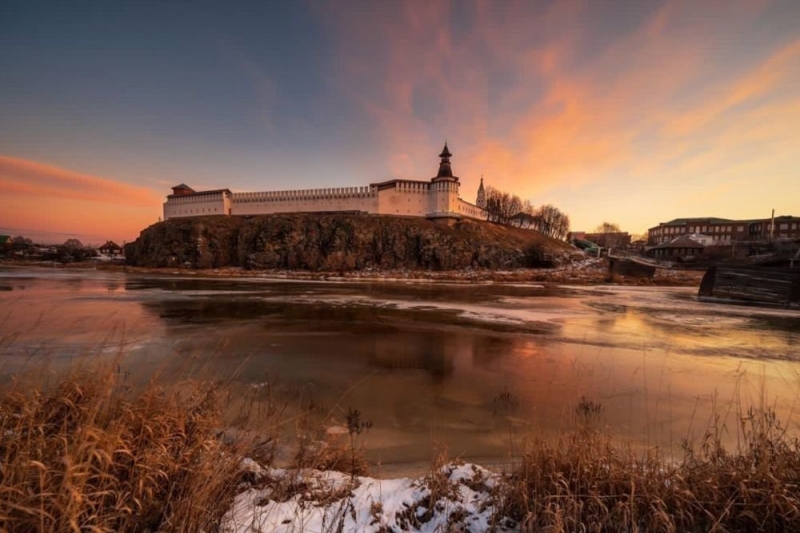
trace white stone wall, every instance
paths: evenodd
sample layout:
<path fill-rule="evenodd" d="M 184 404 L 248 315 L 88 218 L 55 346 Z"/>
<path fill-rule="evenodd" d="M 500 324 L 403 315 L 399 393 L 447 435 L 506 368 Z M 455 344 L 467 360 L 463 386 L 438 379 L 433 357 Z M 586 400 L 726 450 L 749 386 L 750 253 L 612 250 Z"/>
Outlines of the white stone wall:
<path fill-rule="evenodd" d="M 429 207 L 429 183 L 409 182 L 398 181 L 388 188 L 382 188 L 377 192 L 378 200 L 375 213 L 382 214 L 406 216 L 419 216 L 424 217 L 428 213 Z"/>
<path fill-rule="evenodd" d="M 231 214 L 230 210 L 231 202 L 226 193 L 221 192 L 206 194 L 201 193 L 170 198 L 164 204 L 164 219 L 183 217 L 214 215 L 224 215 Z"/>
<path fill-rule="evenodd" d="M 232 193 L 232 215 L 249 215 L 300 212 L 352 211 L 359 211 L 374 213 L 377 209 L 377 193 L 369 187 L 346 187 L 342 188 L 296 190 L 284 191 Z"/>
<path fill-rule="evenodd" d="M 199 192 L 191 195 L 170 197 L 164 205 L 164 219 L 210 215 L 250 215 L 303 212 L 326 212 L 359 211 L 374 214 L 427 217 L 463 217 L 486 220 L 486 211 L 459 198 L 459 183 L 452 181 L 420 182 L 399 180 L 393 183 L 363 187 L 353 187 L 261 192 L 230 193 L 226 191 L 210 193 Z"/>
<path fill-rule="evenodd" d="M 486 210 L 475 205 L 467 202 L 459 198 L 457 205 L 457 212 L 463 217 L 471 218 L 475 219 L 486 220 L 488 217 Z"/>

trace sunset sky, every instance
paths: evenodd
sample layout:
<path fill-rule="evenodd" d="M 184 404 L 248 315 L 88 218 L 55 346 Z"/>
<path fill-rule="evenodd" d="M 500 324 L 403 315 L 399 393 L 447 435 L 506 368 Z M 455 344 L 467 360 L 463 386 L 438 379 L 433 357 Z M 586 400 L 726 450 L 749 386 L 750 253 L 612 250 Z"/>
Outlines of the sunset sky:
<path fill-rule="evenodd" d="M 160 216 L 168 187 L 184 182 L 198 189 L 223 187 L 243 191 L 364 185 L 392 178 L 431 179 L 438 167 L 437 155 L 447 138 L 464 198 L 473 202 L 481 173 L 488 185 L 514 192 L 536 205 L 552 203 L 570 215 L 574 230 L 590 230 L 607 220 L 634 234 L 675 217 L 698 216 L 749 218 L 800 214 L 800 0 L 632 1 L 345 1 L 185 2 L 119 1 L 51 2 L 0 0 L 0 233 L 20 234 L 56 243 L 74 235 L 86 242 L 129 241 Z"/>

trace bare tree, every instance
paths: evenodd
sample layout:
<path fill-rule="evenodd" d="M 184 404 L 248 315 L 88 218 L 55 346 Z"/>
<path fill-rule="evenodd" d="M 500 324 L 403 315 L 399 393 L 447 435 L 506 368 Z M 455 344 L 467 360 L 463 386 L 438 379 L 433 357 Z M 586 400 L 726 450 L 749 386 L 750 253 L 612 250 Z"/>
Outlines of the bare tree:
<path fill-rule="evenodd" d="M 505 224 L 510 224 L 513 216 L 520 212 L 523 203 L 519 197 L 504 191 L 501 191 L 492 187 L 486 187 L 486 208 L 489 221 Z"/>
<path fill-rule="evenodd" d="M 595 228 L 595 233 L 603 234 L 614 233 L 620 233 L 621 231 L 619 225 L 615 223 L 612 223 L 605 221 Z"/>
<path fill-rule="evenodd" d="M 492 222 L 535 230 L 553 238 L 564 239 L 569 231 L 569 217 L 557 208 L 548 204 L 535 209 L 531 202 L 527 200 L 523 201 L 520 197 L 491 187 L 486 187 L 486 201 L 487 219 Z"/>
<path fill-rule="evenodd" d="M 538 207 L 534 216 L 536 220 L 537 227 L 533 228 L 546 235 L 558 239 L 565 239 L 569 231 L 570 224 L 569 217 L 553 205 L 548 204 Z"/>
<path fill-rule="evenodd" d="M 618 224 L 605 221 L 594 230 L 598 237 L 596 244 L 609 248 L 625 248 L 630 242 L 630 237 L 627 233 L 622 232 Z"/>

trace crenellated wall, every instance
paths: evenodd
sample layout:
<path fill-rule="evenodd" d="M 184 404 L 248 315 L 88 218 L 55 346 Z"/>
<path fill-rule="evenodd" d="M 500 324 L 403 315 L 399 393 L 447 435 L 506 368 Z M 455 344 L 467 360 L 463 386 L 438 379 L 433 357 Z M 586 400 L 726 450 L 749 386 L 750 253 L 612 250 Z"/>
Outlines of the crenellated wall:
<path fill-rule="evenodd" d="M 486 211 L 459 198 L 459 183 L 455 180 L 434 180 L 430 182 L 403 180 L 392 180 L 368 186 L 260 192 L 248 192 L 232 193 L 227 190 L 191 193 L 186 195 L 171 195 L 164 205 L 164 219 L 209 215 L 254 215 L 299 212 L 344 212 L 353 211 L 377 214 L 438 218 L 442 217 L 453 218 L 467 217 L 486 220 Z"/>
<path fill-rule="evenodd" d="M 341 188 L 332 188 L 278 191 L 232 193 L 232 214 L 238 215 L 271 214 L 275 213 L 298 212 L 351 211 L 375 212 L 377 204 L 377 191 L 370 187 L 345 187 Z"/>
<path fill-rule="evenodd" d="M 403 181 L 398 180 L 388 185 L 379 185 L 374 187 L 378 190 L 378 199 L 375 213 L 405 216 L 426 216 L 429 209 L 429 183 L 425 182 Z"/>

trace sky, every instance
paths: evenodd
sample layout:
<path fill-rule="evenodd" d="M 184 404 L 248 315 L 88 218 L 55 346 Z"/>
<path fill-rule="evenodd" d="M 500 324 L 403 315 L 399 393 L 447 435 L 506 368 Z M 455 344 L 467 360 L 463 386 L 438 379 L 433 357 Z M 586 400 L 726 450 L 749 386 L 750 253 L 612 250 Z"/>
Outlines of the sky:
<path fill-rule="evenodd" d="M 800 4 L 797 0 L 551 1 L 321 1 L 165 2 L 0 0 L 0 232 L 57 243 L 74 236 L 86 242 L 130 241 L 161 216 L 163 201 L 173 185 L 251 191 L 364 185 L 393 178 L 428 179 L 437 173 L 440 148 L 447 139 L 464 200 L 473 201 L 482 174 L 487 185 L 513 192 L 537 205 L 552 203 L 570 216 L 573 230 L 590 230 L 607 220 L 634 234 L 677 217 L 763 218 L 772 213 L 800 216 Z"/>

